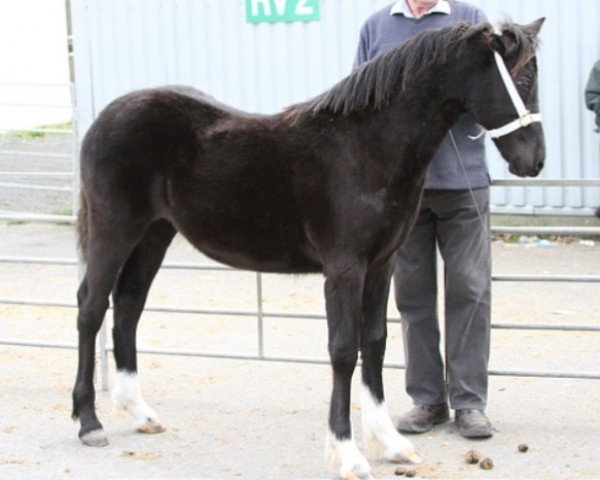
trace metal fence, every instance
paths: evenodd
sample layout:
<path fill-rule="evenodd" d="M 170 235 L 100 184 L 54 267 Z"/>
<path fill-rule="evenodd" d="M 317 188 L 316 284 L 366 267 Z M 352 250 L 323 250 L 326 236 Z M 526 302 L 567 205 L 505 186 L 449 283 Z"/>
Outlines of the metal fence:
<path fill-rule="evenodd" d="M 58 211 L 73 212 L 76 207 L 75 186 L 76 176 L 76 138 L 71 127 L 73 111 L 73 83 L 28 83 L 0 82 L 0 107 L 4 111 L 3 122 L 0 126 L 0 214 L 1 220 L 42 220 L 50 214 L 50 219 L 69 220 L 70 215 L 57 215 Z M 23 209 L 34 209 L 34 203 L 47 211 L 24 214 Z M 36 201 L 27 202 L 25 192 L 36 191 Z M 38 101 L 34 99 L 49 96 L 57 101 L 51 103 Z M 30 126 L 31 121 L 29 117 L 37 119 L 42 125 Z M 72 163 L 70 171 L 61 171 L 68 162 Z M 11 121 L 5 119 L 10 115 Z"/>
<path fill-rule="evenodd" d="M 156 348 L 139 348 L 138 353 L 161 355 L 172 355 L 260 361 L 320 364 L 328 364 L 326 359 L 304 357 L 273 356 L 265 353 L 264 344 L 264 320 L 269 318 L 290 319 L 313 321 L 325 321 L 325 315 L 310 313 L 290 313 L 274 311 L 266 311 L 263 306 L 263 294 L 262 275 L 256 273 L 256 308 L 246 310 L 220 309 L 206 309 L 158 306 L 148 305 L 144 310 L 148 312 L 177 313 L 201 315 L 217 315 L 256 318 L 256 354 L 220 353 L 207 351 L 162 349 Z M 492 234 L 520 234 L 587 236 L 600 236 L 600 227 L 492 227 Z M 600 283 L 600 275 L 492 275 L 492 281 L 499 282 L 572 282 Z M 600 333 L 600 325 L 588 324 L 529 324 L 493 323 L 491 328 L 506 330 L 530 330 L 591 332 Z M 509 370 L 491 370 L 489 375 L 522 377 L 555 378 L 600 379 L 600 372 L 572 372 Z M 600 187 L 600 179 L 572 180 L 557 180 L 505 180 L 494 182 L 494 185 L 509 185 L 514 187 L 551 185 Z M 70 265 L 74 267 L 82 267 L 77 259 L 17 257 L 0 257 L 0 264 L 11 264 Z M 99 358 L 102 389 L 108 389 L 108 354 L 113 348 L 107 343 L 106 325 L 105 321 L 99 336 Z M 0 304 L 20 305 L 74 309 L 78 307 L 75 302 L 55 302 L 43 301 L 31 298 L 0 298 Z M 0 345 L 25 346 L 34 347 L 76 349 L 77 345 L 35 340 L 28 341 L 5 338 L 0 338 Z M 166 263 L 161 267 L 168 270 L 227 271 L 235 274 L 236 270 L 225 266 L 182 263 Z M 75 221 L 72 216 L 13 215 L 10 219 L 30 221 Z M 384 367 L 400 369 L 405 367 L 398 363 L 386 363 Z M 400 319 L 389 319 L 393 323 L 399 323 Z"/>

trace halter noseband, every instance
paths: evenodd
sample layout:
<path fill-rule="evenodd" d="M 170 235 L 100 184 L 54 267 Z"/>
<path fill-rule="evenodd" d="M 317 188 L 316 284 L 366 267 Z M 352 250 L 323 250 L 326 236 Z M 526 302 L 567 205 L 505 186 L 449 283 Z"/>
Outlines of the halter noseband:
<path fill-rule="evenodd" d="M 527 127 L 534 122 L 541 122 L 541 113 L 531 113 L 526 107 L 517 90 L 503 59 L 498 52 L 494 51 L 495 60 L 505 86 L 519 117 L 515 120 L 499 128 L 487 131 L 491 138 L 499 138 L 509 134 L 521 128 Z"/>

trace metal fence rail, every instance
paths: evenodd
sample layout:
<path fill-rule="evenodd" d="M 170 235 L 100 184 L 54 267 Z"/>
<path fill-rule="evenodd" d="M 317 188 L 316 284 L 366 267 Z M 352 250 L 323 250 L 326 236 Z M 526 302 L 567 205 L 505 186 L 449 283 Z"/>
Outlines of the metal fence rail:
<path fill-rule="evenodd" d="M 5 212 L 0 214 L 0 221 L 30 222 L 47 223 L 65 223 L 74 224 L 76 217 L 72 215 L 37 214 L 33 213 Z"/>
<path fill-rule="evenodd" d="M 496 179 L 492 181 L 492 186 L 509 186 L 514 187 L 537 186 L 537 187 L 544 186 L 567 187 L 585 187 L 600 186 L 600 178 L 576 179 L 561 179 L 539 178 L 528 178 L 518 179 Z"/>
<path fill-rule="evenodd" d="M 12 183 L 0 182 L 0 187 L 8 188 L 12 188 L 24 190 L 42 190 L 63 192 L 70 193 L 72 192 L 72 188 L 68 187 L 64 187 L 45 185 L 34 184 L 30 184 Z"/>
<path fill-rule="evenodd" d="M 249 361 L 248 360 L 267 362 L 312 364 L 317 365 L 330 365 L 329 359 L 324 359 L 305 357 L 291 357 L 264 355 L 236 354 L 193 350 L 181 350 L 150 348 L 138 348 L 137 353 L 142 354 L 147 354 L 169 356 L 186 356 L 190 357 L 223 359 Z M 491 369 L 488 373 L 493 376 L 529 377 L 538 378 L 571 379 L 595 380 L 600 379 L 600 373 L 576 372 L 578 373 L 566 372 L 526 371 L 516 370 L 497 370 Z M 55 342 L 27 341 L 20 341 L 0 338 L 0 345 L 76 350 L 78 345 Z M 383 367 L 393 369 L 404 369 L 405 365 L 397 363 L 385 363 Z M 107 353 L 112 351 L 112 346 L 106 346 Z M 105 378 L 101 387 L 106 390 Z"/>
<path fill-rule="evenodd" d="M 0 103 L 0 108 L 6 108 L 15 113 L 10 119 L 10 124 L 0 126 L 0 135 L 18 140 L 8 142 L 9 146 L 2 142 L 0 153 L 2 164 L 0 171 L 0 189 L 45 191 L 49 194 L 70 194 L 70 206 L 74 207 L 76 203 L 76 137 L 72 128 L 61 128 L 62 123 L 72 122 L 74 110 L 74 83 L 0 82 L 0 90 L 3 94 Z M 30 136 L 39 137 L 47 135 L 58 136 L 66 135 L 71 146 L 71 153 L 43 151 L 43 147 L 36 143 L 32 145 L 21 144 L 22 139 Z M 16 212 L 1 212 L 0 220 L 31 221 L 46 221 L 41 217 L 37 214 Z M 72 172 L 40 171 L 36 170 L 50 170 L 47 165 L 42 166 L 42 161 L 72 159 Z M 16 172 L 13 165 L 7 166 L 12 159 L 24 164 L 30 161 L 37 165 L 19 166 Z M 38 180 L 52 180 L 52 182 L 42 182 Z M 64 218 L 56 219 L 62 222 Z M 36 181 L 30 182 L 33 177 Z"/>
<path fill-rule="evenodd" d="M 578 236 L 600 236 L 600 228 L 596 227 L 509 227 L 492 227 L 492 233 L 499 234 L 515 234 L 524 235 L 528 234 L 539 235 Z"/>
<path fill-rule="evenodd" d="M 258 310 L 186 308 L 171 306 L 160 306 L 148 305 L 144 308 L 144 312 L 207 315 L 212 315 L 254 318 L 258 316 Z M 520 324 L 500 323 L 491 323 L 492 329 L 517 330 L 575 331 L 584 332 L 600 332 L 600 325 L 582 324 L 573 324 L 569 325 L 559 324 L 536 324 L 524 323 Z M 0 304 L 43 307 L 77 309 L 76 302 L 63 302 L 25 298 L 6 298 L 0 297 Z M 292 319 L 305 320 L 316 320 L 321 321 L 326 320 L 326 315 L 317 313 L 297 313 L 270 311 L 261 311 L 262 318 Z M 400 318 L 389 318 L 388 323 L 401 323 Z M 594 281 L 600 283 L 600 277 Z M 210 267 L 204 270 L 212 270 Z"/>
<path fill-rule="evenodd" d="M 227 316 L 255 318 L 257 322 L 257 337 L 256 354 L 223 353 L 191 350 L 178 350 L 154 348 L 139 348 L 138 353 L 161 355 L 174 355 L 243 360 L 251 360 L 316 364 L 329 364 L 326 359 L 266 355 L 264 349 L 263 321 L 268 318 L 293 319 L 325 321 L 325 314 L 304 312 L 296 313 L 263 310 L 262 274 L 256 274 L 256 309 L 243 310 L 237 309 L 206 309 L 148 305 L 144 310 L 150 312 Z M 570 235 L 581 236 L 600 236 L 600 228 L 588 227 L 493 227 L 491 232 L 502 234 Z M 493 275 L 491 280 L 501 282 L 557 282 L 600 283 L 600 275 Z M 525 324 L 493 323 L 491 328 L 503 330 L 531 330 L 585 332 L 600 333 L 600 325 L 572 324 Z M 600 372 L 558 372 L 511 370 L 490 370 L 489 375 L 548 378 L 600 379 Z M 16 256 L 0 256 L 0 264 L 26 264 L 79 266 L 78 259 Z M 600 186 L 600 179 L 582 180 L 496 180 L 493 185 L 563 185 L 562 181 L 568 185 Z M 25 298 L 0 298 L 0 304 L 20 305 L 76 309 L 76 302 L 63 302 Z M 0 215 L 0 220 L 12 220 L 46 222 L 75 222 L 75 216 L 64 216 L 32 214 L 6 213 Z M 106 321 L 100 333 L 100 369 L 103 390 L 108 387 L 108 352 L 112 351 L 112 346 L 107 343 Z M 0 345 L 71 349 L 76 349 L 77 345 L 58 342 L 47 342 L 35 340 L 20 340 L 0 338 Z M 181 263 L 165 263 L 162 268 L 168 270 L 221 271 L 237 272 L 237 270 L 221 265 Z M 405 368 L 402 364 L 386 363 L 385 368 Z M 392 323 L 400 323 L 398 318 L 388 320 Z"/>

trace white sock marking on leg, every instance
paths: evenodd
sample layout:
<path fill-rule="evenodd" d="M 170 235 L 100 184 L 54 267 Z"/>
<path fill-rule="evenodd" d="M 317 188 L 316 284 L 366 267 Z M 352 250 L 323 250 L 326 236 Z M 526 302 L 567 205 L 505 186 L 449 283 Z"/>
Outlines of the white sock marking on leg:
<path fill-rule="evenodd" d="M 147 405 L 142 396 L 137 373 L 120 370 L 116 371 L 115 384 L 112 392 L 114 403 L 116 408 L 120 408 L 130 413 L 140 424 L 147 424 L 149 418 L 152 423 L 159 423 L 156 414 L 153 409 Z"/>
<path fill-rule="evenodd" d="M 326 443 L 326 455 L 330 465 L 340 461 L 340 474 L 343 479 L 354 478 L 369 478 L 371 470 L 369 463 L 361 453 L 355 443 L 354 438 L 343 440 L 338 440 L 335 435 L 330 431 L 327 436 Z"/>
<path fill-rule="evenodd" d="M 399 433 L 394 427 L 386 407 L 385 402 L 378 402 L 367 386 L 363 384 L 361 392 L 362 416 L 362 420 L 363 432 L 368 446 L 373 449 L 377 447 L 383 449 L 383 455 L 388 459 L 392 461 L 399 461 L 407 459 L 413 462 L 420 463 L 420 458 L 416 455 L 413 444 Z"/>

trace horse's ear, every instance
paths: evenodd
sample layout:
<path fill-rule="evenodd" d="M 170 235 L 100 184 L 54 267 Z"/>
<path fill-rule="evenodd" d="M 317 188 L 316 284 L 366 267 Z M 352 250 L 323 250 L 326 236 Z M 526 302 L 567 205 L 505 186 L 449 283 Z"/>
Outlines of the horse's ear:
<path fill-rule="evenodd" d="M 496 51 L 502 55 L 505 53 L 505 48 L 504 44 L 501 40 L 501 35 L 494 33 L 490 35 L 490 46 Z"/>
<path fill-rule="evenodd" d="M 518 49 L 516 37 L 512 33 L 508 31 L 504 30 L 501 34 L 496 33 L 492 33 L 490 39 L 490 43 L 491 47 L 499 53 L 502 57 L 508 56 L 512 53 Z"/>
<path fill-rule="evenodd" d="M 463 24 L 457 29 L 458 35 L 461 39 L 467 40 L 480 35 L 489 35 L 494 30 L 491 24 L 486 22 L 482 22 L 482 23 L 474 25 Z"/>
<path fill-rule="evenodd" d="M 522 26 L 522 30 L 531 38 L 536 37 L 539 33 L 541 29 L 541 28 L 545 21 L 545 17 L 543 17 L 527 25 Z"/>

